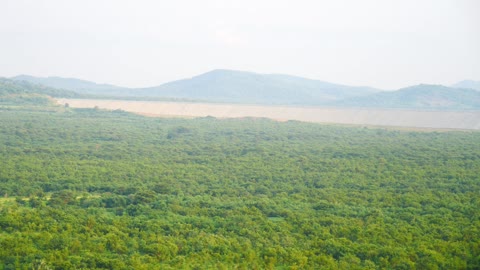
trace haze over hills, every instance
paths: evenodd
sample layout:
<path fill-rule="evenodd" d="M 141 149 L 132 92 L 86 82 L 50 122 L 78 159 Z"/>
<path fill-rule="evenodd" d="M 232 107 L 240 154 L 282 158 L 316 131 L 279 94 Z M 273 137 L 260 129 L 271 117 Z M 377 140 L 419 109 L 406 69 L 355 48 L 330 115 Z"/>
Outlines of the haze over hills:
<path fill-rule="evenodd" d="M 4 78 L 0 78 L 0 105 L 45 105 L 54 103 L 51 97 L 82 98 L 82 95 L 71 91 L 49 87 L 43 85 L 30 83 L 26 81 L 16 81 Z"/>
<path fill-rule="evenodd" d="M 423 84 L 419 85 L 403 88 L 396 91 L 382 92 L 362 97 L 356 97 L 339 101 L 334 104 L 349 107 L 389 108 L 433 109 L 480 109 L 480 92 L 472 89 L 456 88 L 448 87 L 440 85 L 434 85 Z"/>
<path fill-rule="evenodd" d="M 161 96 L 165 97 L 197 99 L 228 102 L 271 104 L 285 104 L 312 105 L 325 104 L 329 102 L 355 96 L 362 96 L 380 91 L 380 90 L 369 87 L 355 87 L 336 84 L 294 76 L 277 74 L 260 74 L 251 72 L 227 70 L 218 69 L 187 79 L 170 82 L 159 86 L 141 89 L 139 91 L 142 95 Z"/>
<path fill-rule="evenodd" d="M 41 84 L 37 84 L 31 83 L 27 81 L 17 81 L 5 78 L 0 78 L 0 95 L 5 96 L 10 95 L 15 95 L 36 94 L 45 95 L 53 97 L 59 97 L 78 98 L 82 97 L 82 95 L 73 91 L 55 88 L 47 86 Z"/>
<path fill-rule="evenodd" d="M 468 80 L 464 80 L 462 81 L 461 81 L 452 85 L 452 87 L 461 88 L 466 88 L 473 89 L 479 91 L 480 91 L 480 81 Z"/>
<path fill-rule="evenodd" d="M 146 100 L 162 98 L 217 102 L 240 103 L 275 105 L 310 105 L 352 107 L 423 109 L 457 110 L 462 109 L 480 109 L 480 91 L 473 90 L 479 82 L 471 81 L 465 81 L 457 83 L 458 87 L 450 87 L 439 85 L 420 85 L 408 87 L 395 91 L 384 91 L 370 87 L 355 87 L 304 78 L 290 75 L 272 74 L 261 74 L 251 72 L 217 69 L 194 77 L 170 82 L 157 86 L 137 89 L 121 87 L 108 84 L 99 84 L 79 79 L 54 77 L 41 78 L 25 75 L 16 76 L 11 79 L 18 81 L 26 81 L 51 87 L 66 89 L 77 93 L 112 98 L 134 98 Z"/>
<path fill-rule="evenodd" d="M 355 87 L 336 84 L 294 76 L 275 74 L 260 74 L 251 72 L 227 70 L 214 70 L 191 78 L 169 82 L 158 86 L 134 89 L 105 84 L 100 84 L 78 79 L 54 77 L 41 78 L 24 75 L 13 77 L 14 80 L 21 80 L 69 90 L 84 94 L 107 96 L 132 97 L 158 97 L 188 99 L 208 101 L 267 104 L 287 104 L 312 105 L 325 104 L 329 102 L 350 97 L 366 95 L 380 90 L 369 87 Z"/>
<path fill-rule="evenodd" d="M 107 84 L 99 84 L 90 81 L 73 78 L 65 78 L 53 76 L 49 77 L 36 77 L 28 75 L 20 75 L 10 78 L 11 79 L 17 81 L 25 81 L 36 84 L 39 84 L 55 88 L 68 90 L 76 92 L 81 94 L 102 95 L 127 95 L 130 89 L 113 85 Z"/>

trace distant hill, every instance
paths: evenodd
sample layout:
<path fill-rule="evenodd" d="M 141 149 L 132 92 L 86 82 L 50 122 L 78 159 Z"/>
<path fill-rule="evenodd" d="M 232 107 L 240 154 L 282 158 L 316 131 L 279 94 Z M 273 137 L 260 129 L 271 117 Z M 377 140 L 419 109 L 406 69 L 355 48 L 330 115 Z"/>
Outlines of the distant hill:
<path fill-rule="evenodd" d="M 356 96 L 362 96 L 380 91 L 376 89 L 368 87 L 353 87 L 287 75 L 271 74 L 261 74 L 250 72 L 227 70 L 215 70 L 199 75 L 192 78 L 175 81 L 154 87 L 139 89 L 138 94 L 145 96 L 158 96 L 174 98 L 181 98 L 216 101 L 227 102 L 251 103 L 264 104 L 294 104 L 309 105 L 324 104 L 333 101 Z"/>
<path fill-rule="evenodd" d="M 215 70 L 187 79 L 179 80 L 152 87 L 135 89 L 121 87 L 108 84 L 98 84 L 93 82 L 71 78 L 52 77 L 42 78 L 25 75 L 16 76 L 11 79 L 18 81 L 26 81 L 51 87 L 70 90 L 82 94 L 116 97 L 165 98 L 223 102 L 267 104 L 318 105 L 350 97 L 361 96 L 381 91 L 370 87 L 353 87 L 287 75 L 271 74 L 261 74 L 250 72 L 227 70 Z"/>
<path fill-rule="evenodd" d="M 66 90 L 62 90 L 53 88 L 42 85 L 34 84 L 24 81 L 16 81 L 4 78 L 0 78 L 0 105 L 44 105 L 49 104 L 52 102 L 50 97 L 78 98 L 83 97 L 79 94 L 71 91 Z"/>
<path fill-rule="evenodd" d="M 454 84 L 462 87 L 451 87 L 423 84 L 400 89 L 396 91 L 383 91 L 369 87 L 354 87 L 298 77 L 289 75 L 273 74 L 261 74 L 250 72 L 218 69 L 191 78 L 169 82 L 158 86 L 134 89 L 115 86 L 108 84 L 100 84 L 78 79 L 54 77 L 40 78 L 24 75 L 17 76 L 7 82 L 11 89 L 21 86 L 22 91 L 32 91 L 56 97 L 120 98 L 146 100 L 173 100 L 241 103 L 285 105 L 312 105 L 354 107 L 388 108 L 425 109 L 480 109 L 480 91 L 474 90 L 480 82 L 470 81 L 465 81 Z M 60 90 L 55 88 L 67 89 L 71 91 Z"/>
<path fill-rule="evenodd" d="M 452 86 L 452 87 L 459 88 L 466 88 L 473 89 L 479 91 L 480 91 L 480 81 L 466 80 L 459 82 L 453 85 Z"/>
<path fill-rule="evenodd" d="M 72 78 L 52 77 L 37 77 L 26 75 L 21 75 L 9 78 L 16 81 L 24 81 L 36 84 L 39 84 L 51 87 L 60 89 L 64 89 L 76 92 L 81 94 L 98 95 L 127 96 L 130 95 L 131 89 L 112 85 L 108 84 L 97 84 L 97 83 L 79 79 Z"/>
<path fill-rule="evenodd" d="M 81 95 L 72 91 L 54 88 L 39 84 L 35 84 L 25 81 L 17 81 L 9 79 L 4 78 L 0 78 L 0 95 L 4 96 L 7 95 L 33 94 L 47 95 L 48 96 L 57 97 L 72 98 L 81 97 Z"/>
<path fill-rule="evenodd" d="M 392 108 L 428 109 L 480 109 L 480 92 L 472 89 L 456 88 L 448 87 L 440 85 L 434 85 L 422 84 L 401 89 L 396 91 L 376 93 L 368 96 L 351 98 L 339 101 L 333 104 L 335 105 L 351 107 Z"/>

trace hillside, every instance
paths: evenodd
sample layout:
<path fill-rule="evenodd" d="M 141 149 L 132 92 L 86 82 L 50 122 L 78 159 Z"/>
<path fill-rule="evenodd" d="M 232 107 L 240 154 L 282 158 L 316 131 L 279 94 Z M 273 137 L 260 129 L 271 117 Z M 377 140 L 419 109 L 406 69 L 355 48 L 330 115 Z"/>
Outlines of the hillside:
<path fill-rule="evenodd" d="M 459 88 L 466 88 L 473 89 L 479 91 L 480 91 L 480 81 L 466 80 L 462 81 L 461 81 L 453 85 L 452 86 L 452 87 Z"/>
<path fill-rule="evenodd" d="M 25 81 L 46 86 L 70 90 L 82 94 L 123 98 L 128 97 L 134 97 L 142 99 L 171 98 L 176 99 L 244 103 L 269 104 L 314 105 L 318 105 L 345 98 L 366 95 L 380 90 L 368 87 L 353 87 L 287 75 L 271 74 L 261 74 L 250 72 L 227 70 L 215 70 L 190 78 L 170 82 L 157 86 L 135 89 L 116 86 L 108 84 L 98 84 L 94 82 L 71 78 L 51 77 L 42 78 L 25 75 L 21 75 L 10 78 L 16 81 Z"/>
<path fill-rule="evenodd" d="M 140 89 L 139 94 L 146 96 L 158 96 L 176 98 L 183 98 L 227 102 L 267 104 L 288 104 L 317 105 L 345 98 L 364 95 L 379 91 L 369 87 L 354 87 L 336 84 L 287 75 L 273 74 L 261 74 L 250 72 L 227 70 L 214 70 L 195 77 L 171 82 L 155 87 Z"/>
<path fill-rule="evenodd" d="M 274 74 L 262 74 L 250 72 L 218 69 L 194 77 L 170 82 L 157 86 L 145 88 L 127 88 L 70 78 L 51 77 L 41 78 L 24 75 L 13 77 L 16 82 L 22 82 L 46 85 L 39 89 L 44 92 L 48 90 L 50 96 L 59 96 L 60 92 L 65 97 L 66 92 L 54 88 L 66 89 L 79 94 L 93 98 L 133 99 L 140 100 L 194 101 L 240 103 L 271 105 L 310 105 L 373 108 L 439 109 L 440 110 L 480 109 L 480 92 L 472 89 L 480 88 L 479 82 L 471 81 L 465 81 L 455 84 L 459 87 L 452 87 L 424 84 L 403 88 L 396 91 L 383 91 L 369 87 L 356 87 L 337 84 L 288 75 Z"/>
<path fill-rule="evenodd" d="M 36 84 L 39 84 L 54 88 L 70 90 L 80 94 L 99 95 L 126 96 L 128 96 L 131 90 L 127 88 L 112 85 L 108 84 L 98 84 L 94 82 L 73 78 L 51 77 L 37 77 L 26 75 L 21 75 L 9 78 L 16 81 L 24 81 Z"/>
<path fill-rule="evenodd" d="M 362 97 L 358 97 L 347 99 L 334 103 L 334 105 L 350 107 L 392 108 L 428 109 L 480 109 L 480 92 L 471 89 L 455 88 L 438 85 L 432 85 L 422 84 L 390 92 L 382 92 Z"/>
<path fill-rule="evenodd" d="M 77 98 L 83 97 L 80 94 L 70 91 L 58 89 L 36 84 L 33 84 L 26 81 L 15 81 L 8 79 L 4 78 L 0 78 L 0 104 L 5 105 L 7 104 L 12 105 L 23 105 L 30 104 L 43 105 L 51 103 L 50 97 Z"/>
<path fill-rule="evenodd" d="M 54 88 L 39 84 L 34 84 L 27 81 L 16 81 L 4 78 L 0 78 L 0 95 L 31 94 L 41 94 L 50 96 L 55 97 L 67 97 L 71 98 L 80 97 L 81 95 L 72 91 Z"/>

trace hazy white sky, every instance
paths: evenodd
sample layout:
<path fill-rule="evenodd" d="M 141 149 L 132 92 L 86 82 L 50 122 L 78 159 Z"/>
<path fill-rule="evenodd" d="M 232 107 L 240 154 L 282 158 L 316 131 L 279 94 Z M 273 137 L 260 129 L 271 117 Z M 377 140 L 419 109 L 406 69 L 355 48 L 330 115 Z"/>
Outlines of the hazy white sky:
<path fill-rule="evenodd" d="M 381 88 L 392 89 L 420 83 L 450 84 L 465 79 L 480 80 L 480 0 L 364 0 L 360 1 L 256 0 L 227 1 L 199 0 L 156 1 L 140 0 L 0 0 L 0 76 L 28 75 L 73 77 L 131 87 L 153 86 L 172 80 L 195 76 L 213 69 L 222 68 L 268 73 L 283 73 L 350 85 L 367 85 Z"/>

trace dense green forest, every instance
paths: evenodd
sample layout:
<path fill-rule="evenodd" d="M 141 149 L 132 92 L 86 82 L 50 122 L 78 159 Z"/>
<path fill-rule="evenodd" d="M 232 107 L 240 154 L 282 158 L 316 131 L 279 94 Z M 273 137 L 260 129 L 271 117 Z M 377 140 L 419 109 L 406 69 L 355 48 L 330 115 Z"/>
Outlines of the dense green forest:
<path fill-rule="evenodd" d="M 480 269 L 480 132 L 424 132 L 286 122 L 282 123 L 263 119 L 220 120 L 212 118 L 190 119 L 170 119 L 148 118 L 117 111 L 47 107 L 29 110 L 3 106 L 0 113 L 0 269 Z"/>

